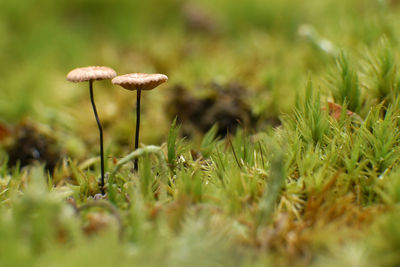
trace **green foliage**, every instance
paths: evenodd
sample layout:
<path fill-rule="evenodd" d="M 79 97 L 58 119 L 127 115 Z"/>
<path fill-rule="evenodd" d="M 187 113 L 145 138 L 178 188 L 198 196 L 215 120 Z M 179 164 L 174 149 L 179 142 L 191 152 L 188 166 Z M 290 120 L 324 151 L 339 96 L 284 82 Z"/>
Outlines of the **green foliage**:
<path fill-rule="evenodd" d="M 358 80 L 358 76 L 355 70 L 350 64 L 348 56 L 342 51 L 336 60 L 336 67 L 337 69 L 335 74 L 331 74 L 328 80 L 335 102 L 341 104 L 347 104 L 348 109 L 354 112 L 359 113 L 361 108 L 362 101 L 361 94 L 361 89 Z"/>
<path fill-rule="evenodd" d="M 170 127 L 170 129 L 167 142 L 168 156 L 168 162 L 171 169 L 172 169 L 175 167 L 176 157 L 176 141 L 178 136 L 179 130 L 179 126 L 176 125 L 176 122 L 177 118 L 175 117 Z"/>
<path fill-rule="evenodd" d="M 271 158 L 271 164 L 267 190 L 264 191 L 262 198 L 259 205 L 259 211 L 257 220 L 257 224 L 259 225 L 266 222 L 270 222 L 271 219 L 274 213 L 276 203 L 279 198 L 280 191 L 285 182 L 286 175 L 285 166 L 284 151 L 276 144 L 271 141 L 269 143 L 270 149 L 269 147 Z"/>
<path fill-rule="evenodd" d="M 294 115 L 291 119 L 291 125 L 299 134 L 304 141 L 309 144 L 324 144 L 326 135 L 329 130 L 329 124 L 326 113 L 321 109 L 321 103 L 320 94 L 314 90 L 311 80 L 309 80 L 305 91 L 305 99 L 297 97 L 296 106 L 296 110 L 294 111 Z"/>
<path fill-rule="evenodd" d="M 367 59 L 367 71 L 366 71 L 369 78 L 368 90 L 370 90 L 375 98 L 380 102 L 384 101 L 388 104 L 394 102 L 399 90 L 398 85 L 398 81 L 397 66 L 395 56 L 392 51 L 390 45 L 386 39 L 382 39 L 378 47 L 374 53 L 369 55 Z"/>
<path fill-rule="evenodd" d="M 214 124 L 206 134 L 205 134 L 201 143 L 201 150 L 204 155 L 204 156 L 208 157 L 210 154 L 212 149 L 215 147 L 217 134 L 218 130 L 218 125 L 216 124 Z"/>
<path fill-rule="evenodd" d="M 290 1 L 239 0 L 169 1 L 89 0 L 57 1 L 43 0 L 39 5 L 33 0 L 11 1 L 0 1 L 0 49 L 7 52 L 0 53 L 0 142 L 6 144 L 13 138 L 13 123 L 27 115 L 46 124 L 61 145 L 77 139 L 74 152 L 49 174 L 39 165 L 9 167 L 5 151 L 0 147 L 0 266 L 326 266 L 397 266 L 399 250 L 400 154 L 399 115 L 400 105 L 398 59 L 400 26 L 398 19 L 400 11 L 397 1 L 330 0 Z M 200 138 L 184 139 L 180 137 L 180 127 L 166 116 L 170 90 L 154 90 L 145 98 L 141 149 L 130 152 L 132 100 L 125 92 L 110 90 L 108 81 L 96 82 L 96 99 L 104 126 L 107 151 L 107 196 L 99 200 L 97 148 L 90 150 L 97 137 L 85 86 L 65 83 L 65 75 L 72 67 L 88 65 L 110 65 L 121 73 L 134 71 L 167 73 L 170 77 L 168 88 L 179 84 L 201 96 L 204 92 L 199 89 L 210 83 L 221 85 L 232 83 L 241 85 L 240 95 L 260 118 L 255 129 L 239 129 L 225 137 L 217 137 L 217 122 Z M 132 159 L 140 158 L 139 172 L 132 172 Z M 235 111 L 237 103 L 226 102 L 227 111 Z M 337 103 L 338 113 L 331 111 L 328 102 Z M 107 209 L 100 205 L 85 209 L 89 203 L 106 203 Z"/>
<path fill-rule="evenodd" d="M 373 168 L 380 173 L 383 172 L 397 161 L 400 155 L 397 147 L 400 140 L 400 136 L 397 127 L 398 123 L 390 106 L 382 120 L 378 115 L 380 111 L 379 108 L 366 119 L 365 127 L 361 127 L 360 132 L 363 141 L 365 145 L 361 145 L 367 158 L 370 160 Z"/>

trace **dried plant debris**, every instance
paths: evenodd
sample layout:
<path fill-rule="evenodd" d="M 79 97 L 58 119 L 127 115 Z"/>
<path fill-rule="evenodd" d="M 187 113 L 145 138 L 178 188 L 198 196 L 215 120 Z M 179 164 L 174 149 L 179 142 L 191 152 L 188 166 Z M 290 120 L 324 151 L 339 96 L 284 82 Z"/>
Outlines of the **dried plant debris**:
<path fill-rule="evenodd" d="M 83 230 L 85 234 L 90 235 L 94 235 L 99 233 L 100 232 L 105 230 L 109 225 L 113 218 L 109 215 L 96 212 L 98 213 L 90 213 L 87 217 L 87 221 L 83 227 Z"/>
<path fill-rule="evenodd" d="M 62 156 L 61 149 L 57 143 L 55 138 L 50 135 L 45 129 L 40 128 L 40 126 L 36 125 L 32 122 L 26 121 L 22 121 L 12 130 L 5 146 L 9 158 L 8 163 L 10 167 L 18 164 L 22 167 L 28 165 L 38 162 L 45 164 L 46 169 L 52 171 Z"/>
<path fill-rule="evenodd" d="M 199 4 L 190 1 L 183 4 L 182 9 L 182 13 L 187 30 L 191 32 L 198 32 L 211 34 L 215 34 L 219 32 L 220 26 L 216 18 L 203 6 Z"/>
<path fill-rule="evenodd" d="M 343 106 L 340 105 L 332 102 L 328 102 L 328 107 L 329 115 L 333 118 L 337 120 L 340 120 L 341 117 L 343 112 Z M 357 120 L 362 121 L 361 117 L 357 114 L 351 111 L 346 109 L 345 113 L 345 116 L 356 118 Z M 321 109 L 326 110 L 326 106 Z"/>
<path fill-rule="evenodd" d="M 239 125 L 246 128 L 254 127 L 258 118 L 252 114 L 250 106 L 245 102 L 246 92 L 246 88 L 237 83 L 230 83 L 226 85 L 221 85 L 217 83 L 211 83 L 206 87 L 211 91 L 207 96 L 200 98 L 193 95 L 188 89 L 181 85 L 177 85 L 171 90 L 172 96 L 168 105 L 168 113 L 171 118 L 177 116 L 179 122 L 182 123 L 182 133 L 186 136 L 190 136 L 196 133 L 206 133 L 214 124 L 218 124 L 219 129 L 217 134 L 224 137 L 228 132 L 233 133 Z"/>
<path fill-rule="evenodd" d="M 5 139 L 10 135 L 10 131 L 9 126 L 5 123 L 0 121 L 0 142 Z"/>

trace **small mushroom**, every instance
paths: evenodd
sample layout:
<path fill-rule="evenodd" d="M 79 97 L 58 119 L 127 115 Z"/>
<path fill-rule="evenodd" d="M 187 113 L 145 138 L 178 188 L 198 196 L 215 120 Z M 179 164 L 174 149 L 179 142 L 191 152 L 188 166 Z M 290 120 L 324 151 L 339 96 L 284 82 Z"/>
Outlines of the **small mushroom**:
<path fill-rule="evenodd" d="M 80 82 L 89 81 L 89 87 L 91 103 L 99 130 L 100 140 L 100 146 L 101 168 L 101 192 L 104 196 L 105 193 L 104 188 L 104 161 L 103 138 L 103 132 L 99 117 L 98 116 L 94 100 L 93 93 L 93 81 L 98 80 L 110 79 L 116 77 L 116 72 L 112 69 L 108 67 L 100 66 L 91 66 L 89 67 L 77 68 L 70 71 L 67 75 L 67 80 L 73 82 Z"/>
<path fill-rule="evenodd" d="M 141 90 L 151 90 L 155 88 L 159 85 L 167 81 L 168 77 L 162 74 L 154 74 L 134 73 L 130 73 L 132 74 L 127 74 L 116 77 L 112 79 L 112 83 L 120 86 L 128 90 L 132 91 L 137 90 L 137 98 L 136 113 L 137 117 L 136 122 L 135 145 L 135 151 L 138 147 L 139 141 L 140 115 L 140 108 Z M 134 164 L 134 169 L 138 171 L 138 161 L 139 160 L 135 159 Z"/>

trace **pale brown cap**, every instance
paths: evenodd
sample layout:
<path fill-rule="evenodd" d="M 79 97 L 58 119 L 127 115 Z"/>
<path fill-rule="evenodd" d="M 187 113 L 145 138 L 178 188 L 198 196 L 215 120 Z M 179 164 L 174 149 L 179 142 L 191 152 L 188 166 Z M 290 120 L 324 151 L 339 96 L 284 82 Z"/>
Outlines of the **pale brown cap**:
<path fill-rule="evenodd" d="M 156 74 L 134 73 L 130 73 L 132 74 L 127 74 L 119 76 L 116 77 L 112 79 L 112 83 L 120 86 L 128 90 L 150 90 L 167 81 L 168 79 L 167 75 L 161 74 Z"/>
<path fill-rule="evenodd" d="M 87 67 L 77 68 L 70 71 L 67 75 L 67 80 L 73 82 L 80 82 L 94 80 L 101 80 L 114 78 L 116 76 L 116 72 L 112 69 L 108 67 L 100 66 L 91 66 Z"/>

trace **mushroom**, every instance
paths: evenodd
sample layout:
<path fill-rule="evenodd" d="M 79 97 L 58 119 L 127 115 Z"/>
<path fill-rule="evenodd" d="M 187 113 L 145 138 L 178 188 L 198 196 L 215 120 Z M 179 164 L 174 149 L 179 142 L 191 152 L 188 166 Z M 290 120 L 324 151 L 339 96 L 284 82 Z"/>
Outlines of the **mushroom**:
<path fill-rule="evenodd" d="M 137 90 L 137 96 L 136 115 L 137 117 L 136 122 L 135 145 L 135 150 L 138 149 L 139 141 L 140 116 L 140 108 L 141 90 L 151 90 L 155 88 L 159 85 L 167 81 L 168 77 L 163 74 L 156 74 L 134 73 L 130 73 L 132 74 L 127 74 L 116 77 L 112 79 L 112 83 L 120 86 L 128 90 L 132 91 Z M 134 164 L 134 170 L 138 170 L 138 161 L 139 160 L 135 159 Z"/>
<path fill-rule="evenodd" d="M 101 192 L 104 196 L 105 193 L 104 188 L 104 161 L 103 138 L 103 132 L 101 124 L 97 113 L 96 106 L 94 101 L 93 92 L 93 81 L 98 80 L 110 79 L 116 77 L 116 72 L 112 69 L 108 67 L 100 66 L 88 66 L 90 67 L 77 68 L 70 71 L 67 75 L 67 80 L 75 83 L 80 82 L 89 81 L 90 98 L 96 121 L 98 126 L 100 138 L 100 146 L 101 168 Z"/>

